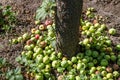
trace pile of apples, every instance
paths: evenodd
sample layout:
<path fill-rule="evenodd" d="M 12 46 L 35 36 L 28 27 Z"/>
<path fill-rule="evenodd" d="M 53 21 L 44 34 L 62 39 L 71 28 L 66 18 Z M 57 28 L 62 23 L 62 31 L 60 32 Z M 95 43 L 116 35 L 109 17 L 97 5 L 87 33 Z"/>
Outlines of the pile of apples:
<path fill-rule="evenodd" d="M 120 76 L 120 53 L 119 55 L 120 48 L 120 44 L 116 45 L 115 49 L 117 52 L 118 53 L 114 52 L 114 50 L 112 46 L 112 42 L 108 36 L 106 35 L 108 34 L 112 36 L 113 36 L 116 34 L 116 30 L 113 28 L 107 30 L 107 28 L 105 24 L 102 24 L 98 22 L 82 21 L 81 24 L 82 22 L 81 31 L 82 29 L 81 35 L 84 36 L 84 39 L 78 43 L 82 46 L 82 51 L 77 54 L 70 59 L 69 59 L 66 57 L 61 53 L 56 53 L 55 50 L 55 40 L 56 38 L 54 30 L 55 29 L 55 25 L 53 21 L 51 20 L 47 20 L 43 23 L 41 23 L 38 21 L 34 22 L 39 26 L 30 30 L 32 32 L 23 34 L 22 36 L 12 40 L 12 43 L 20 43 L 20 42 L 24 43 L 24 49 L 21 53 L 21 55 L 16 58 L 16 62 L 17 60 L 21 65 L 25 66 L 28 74 L 29 74 L 37 80 L 117 80 Z"/>

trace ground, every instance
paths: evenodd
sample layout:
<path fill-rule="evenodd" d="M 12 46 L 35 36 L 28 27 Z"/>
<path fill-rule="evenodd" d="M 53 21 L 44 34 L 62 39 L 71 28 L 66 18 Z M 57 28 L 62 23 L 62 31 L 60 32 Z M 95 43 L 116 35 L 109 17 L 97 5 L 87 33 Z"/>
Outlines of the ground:
<path fill-rule="evenodd" d="M 15 59 L 20 53 L 22 49 L 22 45 L 18 44 L 19 45 L 14 45 L 10 46 L 9 43 L 9 41 L 10 39 L 18 37 L 18 35 L 22 35 L 25 32 L 29 32 L 32 27 L 35 27 L 34 20 L 34 18 L 36 10 L 41 3 L 41 0 L 0 0 L 0 3 L 2 3 L 2 5 L 10 5 L 12 6 L 14 11 L 17 12 L 17 23 L 15 29 L 10 33 L 8 33 L 3 37 L 0 36 L 0 57 L 5 58 L 11 63 L 15 66 L 19 65 L 15 62 Z M 120 35 L 119 37 L 120 31 L 120 10 L 119 12 L 120 6 L 120 0 L 84 0 L 84 4 L 83 9 L 84 10 L 88 7 L 94 7 L 97 11 L 96 13 L 104 17 L 107 17 L 107 20 L 105 20 L 105 24 L 106 23 L 108 28 L 109 28 L 113 27 L 117 29 L 117 34 L 119 35 L 114 36 L 110 36 L 110 37 L 112 40 L 114 44 L 116 44 L 120 43 Z"/>
<path fill-rule="evenodd" d="M 14 60 L 16 56 L 20 53 L 21 49 L 22 46 L 20 44 L 11 46 L 7 46 L 10 44 L 8 44 L 9 40 L 13 38 L 14 36 L 14 38 L 18 36 L 19 35 L 21 35 L 25 32 L 31 31 L 29 30 L 33 27 L 35 27 L 34 20 L 34 16 L 37 8 L 40 6 L 41 0 L 34 0 L 36 1 L 32 0 L 10 0 L 8 1 L 4 0 L 0 0 L 0 1 L 2 4 L 3 5 L 10 5 L 14 8 L 13 9 L 17 14 L 17 22 L 16 27 L 13 32 L 6 34 L 6 37 L 4 37 L 0 38 L 0 57 L 4 57 L 5 58 L 11 63 L 14 65 L 16 65 L 16 62 Z"/>

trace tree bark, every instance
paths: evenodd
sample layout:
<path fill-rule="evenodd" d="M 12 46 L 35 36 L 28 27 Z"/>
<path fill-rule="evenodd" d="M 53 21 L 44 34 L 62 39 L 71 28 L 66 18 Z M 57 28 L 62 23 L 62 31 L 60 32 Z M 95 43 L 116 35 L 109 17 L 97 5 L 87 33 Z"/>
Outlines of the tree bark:
<path fill-rule="evenodd" d="M 56 30 L 56 51 L 59 52 L 63 53 L 66 56 L 70 58 L 71 57 L 77 53 L 79 46 L 78 48 L 79 38 L 79 33 L 80 19 L 82 11 L 83 1 L 84 0 L 56 0 L 57 5 L 55 18 Z"/>

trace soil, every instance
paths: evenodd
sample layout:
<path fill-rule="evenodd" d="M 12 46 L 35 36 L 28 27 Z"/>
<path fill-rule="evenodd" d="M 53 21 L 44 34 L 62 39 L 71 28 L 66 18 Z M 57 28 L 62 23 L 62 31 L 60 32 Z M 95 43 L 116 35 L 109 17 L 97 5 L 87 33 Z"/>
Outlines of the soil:
<path fill-rule="evenodd" d="M 4 57 L 5 58 L 11 63 L 16 66 L 18 64 L 15 61 L 15 57 L 17 57 L 20 53 L 22 49 L 22 45 L 18 44 L 19 45 L 12 45 L 12 47 L 9 43 L 9 40 L 13 39 L 11 38 L 16 38 L 19 34 L 19 36 L 26 32 L 29 32 L 32 27 L 35 27 L 34 21 L 34 17 L 36 10 L 40 5 L 41 4 L 41 0 L 34 0 L 36 1 L 32 0 L 0 0 L 0 2 L 1 2 L 3 6 L 10 5 L 12 6 L 13 10 L 13 11 L 17 13 L 17 23 L 15 28 L 11 33 L 7 33 L 7 34 L 0 38 L 0 57 Z"/>
<path fill-rule="evenodd" d="M 12 47 L 9 43 L 9 39 L 10 40 L 13 38 L 15 38 L 21 35 L 25 32 L 29 32 L 32 27 L 35 27 L 34 20 L 35 13 L 37 8 L 40 6 L 41 2 L 41 0 L 0 0 L 0 4 L 1 2 L 3 6 L 7 5 L 11 5 L 13 8 L 13 9 L 17 14 L 17 23 L 15 28 L 12 32 L 8 33 L 5 35 L 3 36 L 5 37 L 0 37 L 0 57 L 8 59 L 6 60 L 13 65 L 16 66 L 18 65 L 16 61 L 15 63 L 15 58 L 19 55 L 22 50 L 22 45 L 20 44 L 16 45 L 12 45 Z M 119 35 L 114 36 L 110 36 L 110 37 L 114 44 L 116 44 L 120 43 L 120 13 L 120 0 L 84 0 L 84 3 L 83 10 L 87 10 L 85 9 L 89 7 L 94 7 L 95 9 L 96 10 L 97 10 L 96 14 L 99 15 L 104 16 L 102 17 L 107 17 L 107 20 L 105 20 L 105 24 L 106 23 L 108 28 L 109 28 L 113 27 L 117 29 L 117 34 Z"/>

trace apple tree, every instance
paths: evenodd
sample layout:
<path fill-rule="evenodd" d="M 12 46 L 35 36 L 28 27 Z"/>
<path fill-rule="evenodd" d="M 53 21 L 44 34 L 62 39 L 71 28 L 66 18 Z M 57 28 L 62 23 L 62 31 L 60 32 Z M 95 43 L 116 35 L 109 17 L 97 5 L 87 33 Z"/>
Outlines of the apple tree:
<path fill-rule="evenodd" d="M 56 51 L 59 52 L 63 53 L 66 56 L 70 58 L 71 57 L 76 54 L 79 48 L 78 46 L 79 40 L 79 33 L 80 19 L 82 11 L 83 1 L 84 0 L 56 0 L 57 7 L 56 8 L 55 22 L 56 26 Z"/>

